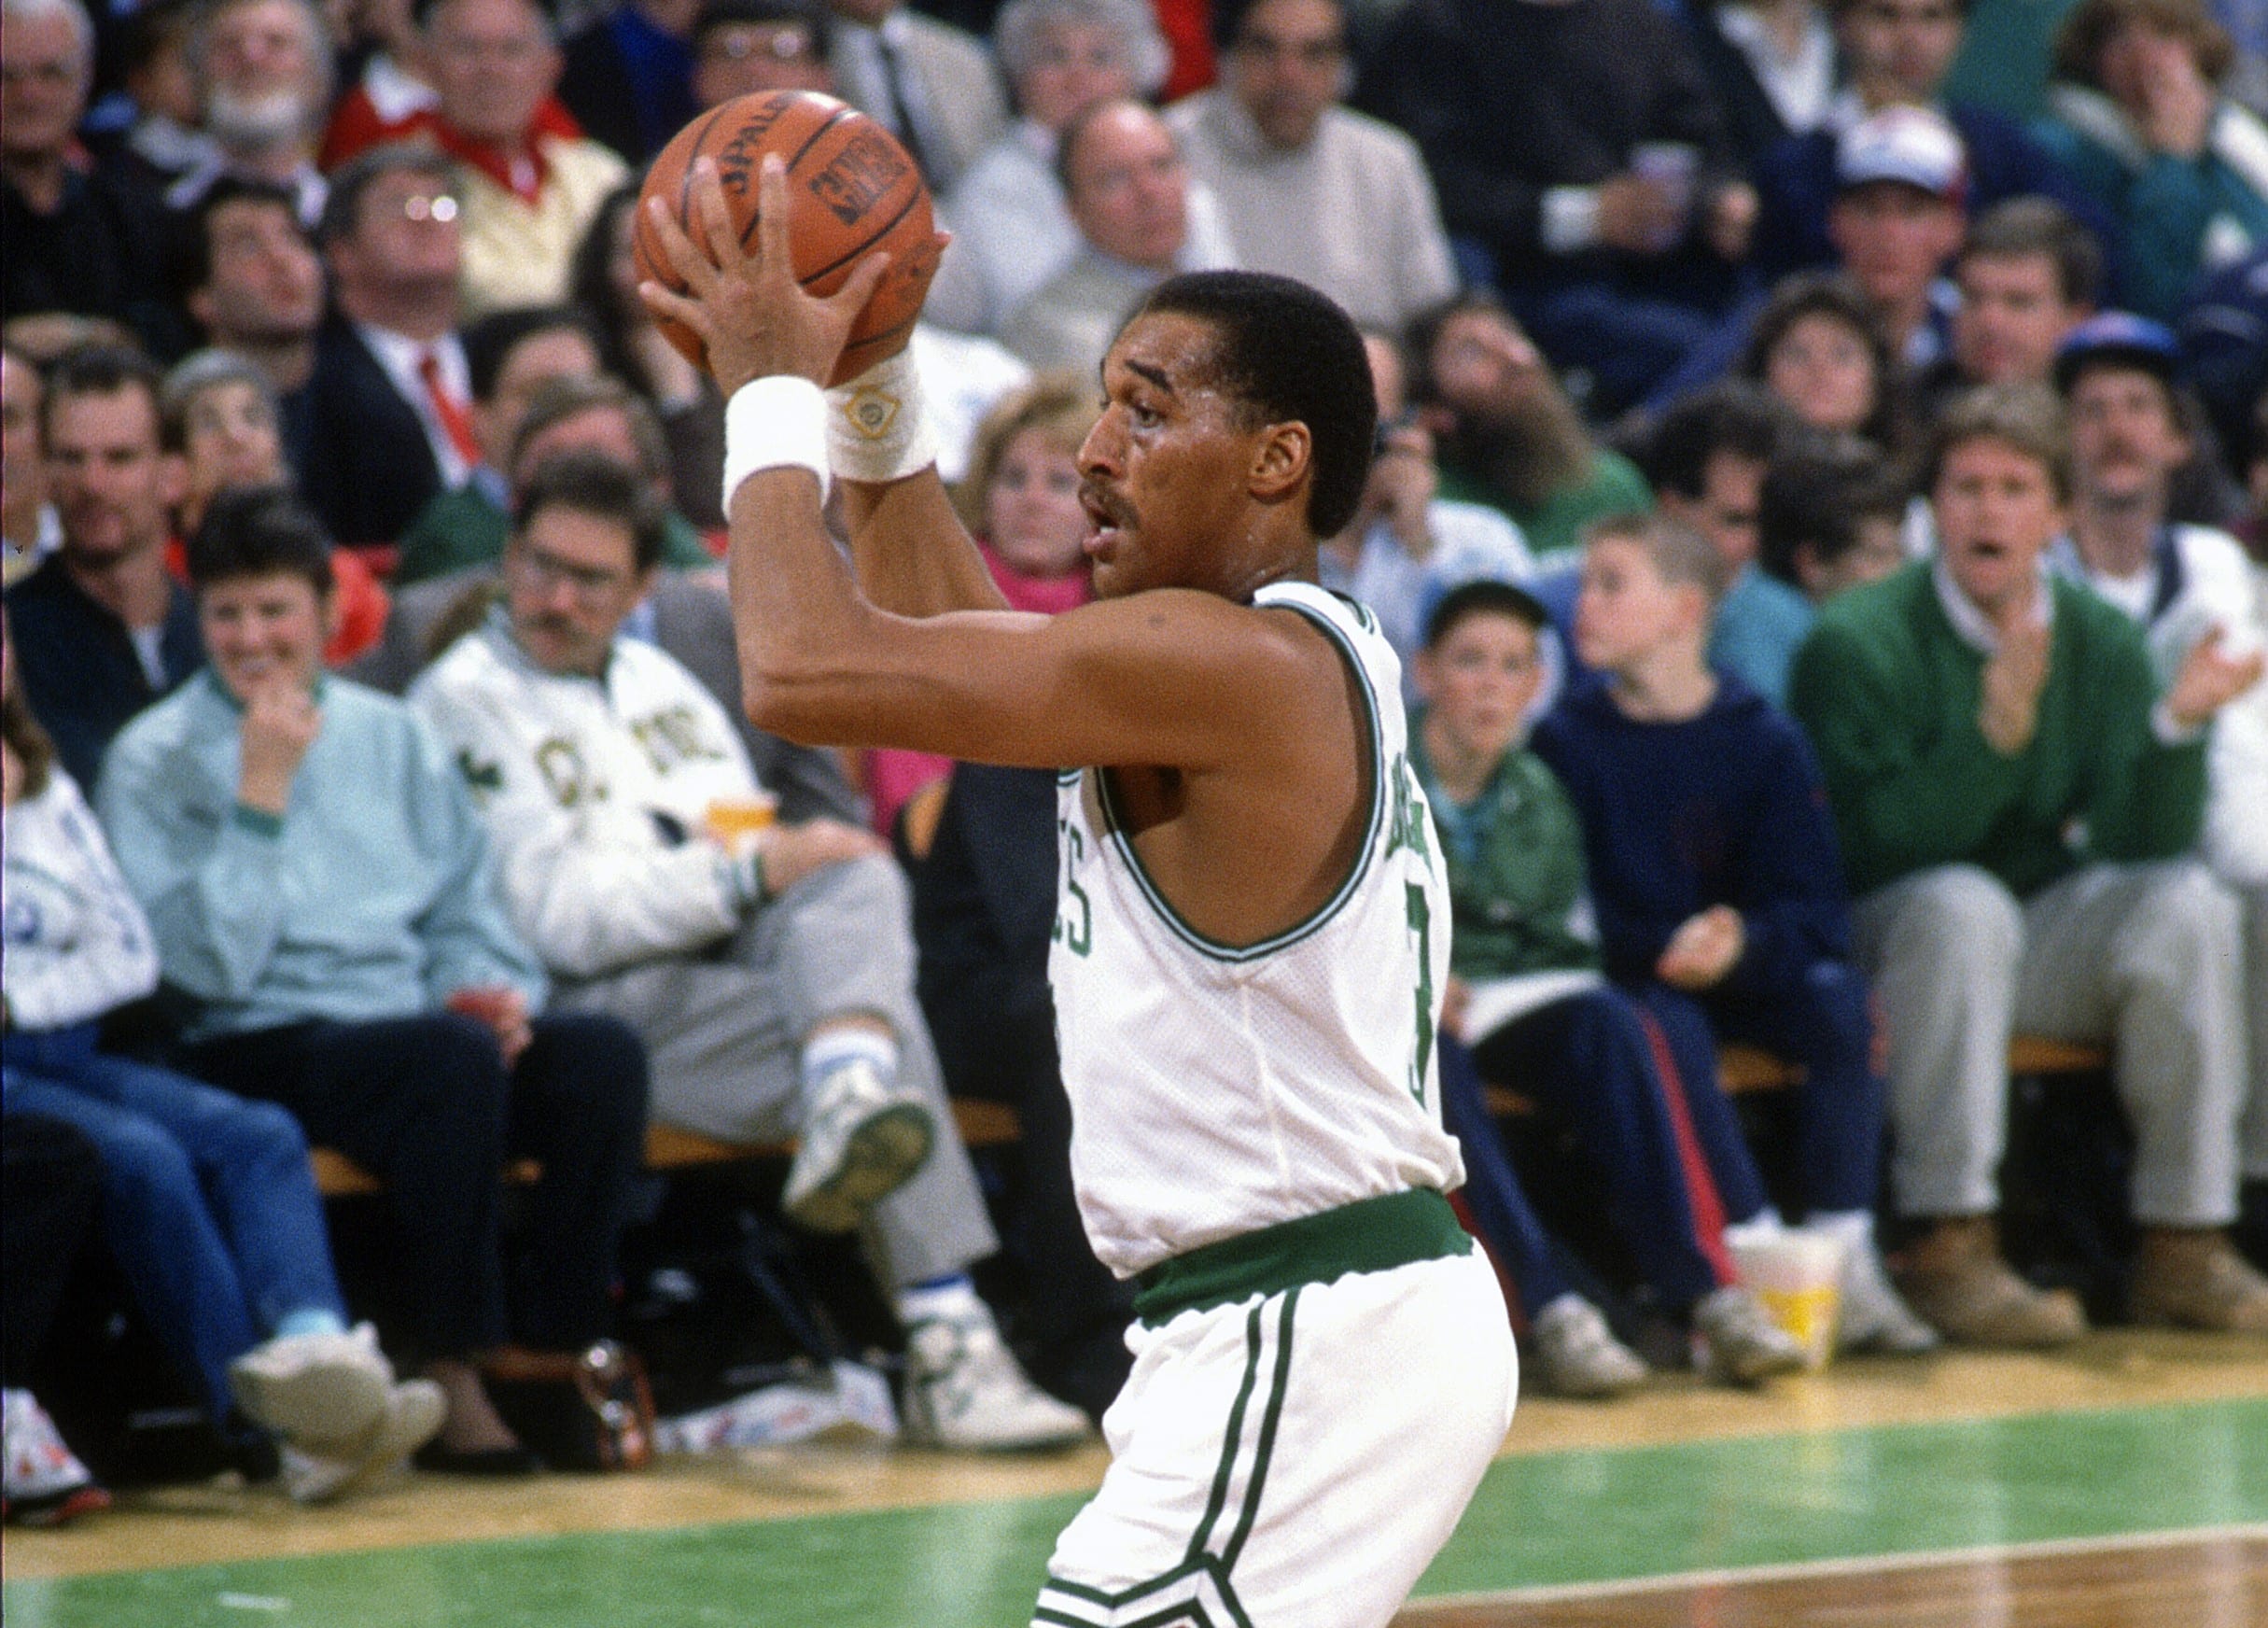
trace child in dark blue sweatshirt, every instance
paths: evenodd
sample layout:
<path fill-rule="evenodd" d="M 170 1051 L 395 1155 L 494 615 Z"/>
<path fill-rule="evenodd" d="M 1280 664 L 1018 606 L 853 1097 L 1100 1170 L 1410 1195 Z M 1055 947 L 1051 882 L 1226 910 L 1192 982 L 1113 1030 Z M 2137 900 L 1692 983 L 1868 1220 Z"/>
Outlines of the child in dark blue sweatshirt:
<path fill-rule="evenodd" d="M 1802 1190 L 1809 1224 L 1846 1246 L 1840 1345 L 1897 1351 L 1927 1350 L 1935 1337 L 1900 1301 L 1883 1272 L 1872 1228 L 1883 1108 L 1868 990 L 1852 962 L 1847 902 L 1820 773 L 1798 727 L 1750 688 L 1708 667 L 1703 656 L 1724 569 L 1720 554 L 1690 527 L 1659 518 L 1607 523 L 1587 544 L 1575 612 L 1576 651 L 1604 680 L 1568 695 L 1536 729 L 1533 745 L 1564 785 L 1581 821 L 1605 969 L 1655 1015 L 1687 1079 L 1713 1079 L 1718 1036 L 1762 1045 L 1803 1066 L 1799 1109 Z M 1692 1091 L 1696 1125 L 1733 1225 L 1768 1232 L 1779 1224 L 1741 1150 L 1739 1121 L 1719 1091 Z"/>

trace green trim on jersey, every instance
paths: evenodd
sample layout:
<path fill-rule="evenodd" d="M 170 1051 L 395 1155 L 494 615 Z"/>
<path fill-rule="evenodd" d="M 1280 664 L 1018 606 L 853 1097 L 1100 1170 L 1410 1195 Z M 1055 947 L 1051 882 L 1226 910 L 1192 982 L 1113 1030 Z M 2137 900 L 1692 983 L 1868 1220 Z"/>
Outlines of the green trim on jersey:
<path fill-rule="evenodd" d="M 1232 963 L 1248 962 L 1295 945 L 1323 928 L 1356 892 L 1374 858 L 1389 799 L 1383 734 L 1379 702 L 1360 656 L 1344 632 L 1326 617 L 1305 605 L 1288 600 L 1263 608 L 1290 610 L 1309 619 L 1328 635 L 1357 679 L 1368 726 L 1372 782 L 1370 812 L 1361 850 L 1337 891 L 1310 917 L 1273 936 L 1246 947 L 1230 946 L 1208 937 L 1181 917 L 1148 875 L 1122 823 L 1107 769 L 1098 769 L 1095 777 L 1106 839 L 1118 850 L 1142 893 L 1161 919 L 1190 947 L 1211 959 Z M 1358 616 L 1368 613 L 1350 601 Z"/>
<path fill-rule="evenodd" d="M 1159 1326 L 1182 1312 L 1228 1305 L 1256 1295 L 1267 1296 L 1309 1283 L 1325 1283 L 1346 1274 L 1381 1271 L 1420 1261 L 1465 1255 L 1474 1247 L 1445 1195 L 1432 1188 L 1416 1188 L 1364 1200 L 1236 1236 L 1174 1256 L 1136 1275 L 1135 1314 L 1145 1326 Z"/>

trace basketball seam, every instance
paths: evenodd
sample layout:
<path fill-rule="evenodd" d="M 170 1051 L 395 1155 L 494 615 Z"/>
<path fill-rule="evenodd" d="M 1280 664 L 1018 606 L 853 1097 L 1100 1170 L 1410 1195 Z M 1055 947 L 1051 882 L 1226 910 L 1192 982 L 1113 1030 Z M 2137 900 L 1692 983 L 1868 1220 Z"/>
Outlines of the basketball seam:
<path fill-rule="evenodd" d="M 910 215 L 922 199 L 923 189 L 917 179 L 914 190 L 897 213 L 880 228 L 870 234 L 861 246 L 843 255 L 827 264 L 798 279 L 805 287 L 871 252 L 874 245 L 889 235 Z"/>
<path fill-rule="evenodd" d="M 692 145 L 680 175 L 679 192 L 676 213 L 681 227 L 690 228 L 690 192 L 693 168 L 706 142 L 709 130 L 723 114 L 725 106 L 709 111 Z M 664 285 L 673 292 L 683 292 L 689 285 L 678 274 L 674 267 L 668 267 L 669 278 Z"/>
<path fill-rule="evenodd" d="M 784 168 L 791 175 L 801 161 L 827 133 L 838 123 L 855 115 L 856 109 L 845 105 L 837 108 L 822 124 L 813 131 L 793 155 L 786 160 Z M 741 245 L 745 249 L 752 233 L 761 226 L 761 209 L 751 214 L 750 219 L 740 234 Z"/>

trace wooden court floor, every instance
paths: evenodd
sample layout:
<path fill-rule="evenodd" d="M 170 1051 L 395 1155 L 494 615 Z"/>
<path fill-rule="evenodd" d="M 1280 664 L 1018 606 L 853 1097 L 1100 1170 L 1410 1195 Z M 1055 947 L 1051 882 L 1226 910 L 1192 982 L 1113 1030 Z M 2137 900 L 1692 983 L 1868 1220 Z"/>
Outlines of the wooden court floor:
<path fill-rule="evenodd" d="M 1920 1362 L 1854 1362 L 1748 1396 L 1675 1381 L 1634 1402 L 1602 1407 L 1529 1400 L 1459 1533 L 1422 1582 L 1402 1628 L 1557 1623 L 1601 1628 L 1798 1623 L 1857 1628 L 2268 1628 L 2268 1349 L 2258 1342 L 2117 1331 L 2054 1356 L 1950 1355 Z M 841 1446 L 667 1461 L 636 1478 L 553 1478 L 511 1490 L 412 1476 L 336 1510 L 298 1510 L 270 1490 L 203 1486 L 139 1494 L 81 1530 L 9 1533 L 0 1554 L 7 1628 L 598 1628 L 825 1623 L 864 1628 L 1020 1628 L 1054 1537 L 1103 1468 L 1099 1448 L 1050 1458 L 976 1460 Z"/>

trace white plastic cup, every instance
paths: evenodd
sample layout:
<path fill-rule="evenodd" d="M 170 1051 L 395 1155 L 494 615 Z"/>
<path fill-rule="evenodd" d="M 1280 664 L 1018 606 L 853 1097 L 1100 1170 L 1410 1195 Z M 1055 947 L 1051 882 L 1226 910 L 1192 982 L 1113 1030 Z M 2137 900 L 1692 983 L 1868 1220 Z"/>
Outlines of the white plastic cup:
<path fill-rule="evenodd" d="M 1752 1291 L 1779 1326 L 1803 1348 L 1808 1369 L 1823 1369 L 1832 1354 L 1845 1251 L 1841 1241 L 1813 1232 L 1790 1229 L 1763 1238 L 1736 1240 L 1730 1244 L 1741 1284 Z"/>

